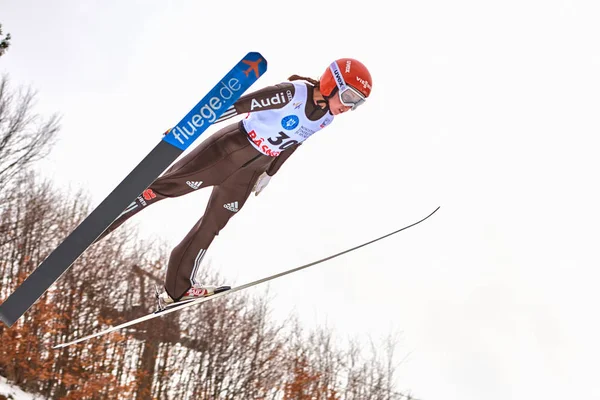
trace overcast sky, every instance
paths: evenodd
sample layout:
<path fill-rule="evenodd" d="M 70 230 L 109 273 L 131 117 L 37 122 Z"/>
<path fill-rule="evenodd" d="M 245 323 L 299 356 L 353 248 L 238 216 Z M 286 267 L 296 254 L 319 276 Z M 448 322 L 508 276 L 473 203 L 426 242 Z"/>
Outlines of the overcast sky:
<path fill-rule="evenodd" d="M 243 283 L 330 255 L 417 221 L 441 205 L 440 210 L 424 223 L 356 252 L 273 282 L 270 286 L 275 316 L 296 312 L 308 327 L 326 323 L 343 339 L 352 336 L 379 338 L 391 331 L 400 331 L 398 387 L 424 400 L 600 399 L 597 364 L 600 354 L 598 228 L 600 224 L 598 178 L 598 137 L 600 133 L 600 5 L 597 1 L 513 0 L 500 2 L 427 0 L 415 2 L 235 1 L 222 2 L 190 1 L 0 1 L 0 23 L 13 37 L 11 49 L 0 60 L 0 72 L 9 72 L 14 85 L 29 85 L 38 90 L 38 112 L 62 114 L 61 138 L 42 170 L 61 188 L 84 188 L 98 205 L 207 91 L 248 51 L 260 51 L 269 63 L 268 71 L 250 90 L 277 83 L 296 73 L 317 78 L 334 58 L 353 57 L 365 62 L 373 74 L 373 93 L 365 107 L 337 118 L 332 125 L 309 139 L 282 168 L 261 195 L 251 199 L 215 240 L 206 257 L 232 283 Z M 161 202 L 134 218 L 144 235 L 177 243 L 204 212 L 210 188 L 180 198 Z M 216 131 L 217 126 L 210 128 L 197 143 Z"/>

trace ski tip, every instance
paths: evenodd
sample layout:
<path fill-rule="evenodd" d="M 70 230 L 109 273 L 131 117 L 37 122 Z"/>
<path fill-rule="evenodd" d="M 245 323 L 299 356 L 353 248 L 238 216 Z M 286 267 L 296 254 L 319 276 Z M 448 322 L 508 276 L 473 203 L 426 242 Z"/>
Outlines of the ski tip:
<path fill-rule="evenodd" d="M 434 208 L 436 209 L 434 210 L 426 217 L 423 219 L 427 219 L 428 218 L 437 212 L 440 208 L 440 206 L 436 207 L 438 208 Z"/>
<path fill-rule="evenodd" d="M 244 72 L 244 75 L 248 78 L 253 77 L 254 79 L 258 79 L 261 76 L 267 71 L 268 63 L 265 57 L 261 53 L 257 52 L 248 52 L 238 65 L 240 69 Z"/>
<path fill-rule="evenodd" d="M 261 59 L 261 63 L 265 65 L 265 67 L 266 67 L 268 63 L 266 59 L 260 52 L 252 51 L 253 52 L 248 52 L 244 58 L 246 60 L 250 61 L 257 62 Z"/>

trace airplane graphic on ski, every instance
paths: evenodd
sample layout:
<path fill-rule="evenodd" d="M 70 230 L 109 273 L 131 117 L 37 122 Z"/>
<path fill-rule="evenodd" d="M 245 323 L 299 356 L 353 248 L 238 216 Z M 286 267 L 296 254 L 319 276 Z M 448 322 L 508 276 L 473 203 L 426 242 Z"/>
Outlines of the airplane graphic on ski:
<path fill-rule="evenodd" d="M 242 60 L 243 63 L 249 66 L 248 70 L 247 68 L 244 72 L 247 78 L 248 77 L 250 72 L 254 72 L 257 78 L 259 77 L 259 72 L 258 68 L 259 64 L 264 60 L 260 58 L 256 61 Z"/>

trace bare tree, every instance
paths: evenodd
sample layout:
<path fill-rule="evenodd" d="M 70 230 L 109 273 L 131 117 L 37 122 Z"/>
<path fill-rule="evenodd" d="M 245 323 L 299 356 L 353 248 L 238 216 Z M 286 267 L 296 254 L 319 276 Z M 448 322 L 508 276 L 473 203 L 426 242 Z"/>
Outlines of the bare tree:
<path fill-rule="evenodd" d="M 2 26 L 0 23 L 0 56 L 4 55 L 4 54 L 8 49 L 10 45 L 11 36 L 10 33 L 7 33 L 6 37 L 2 39 Z"/>
<path fill-rule="evenodd" d="M 32 164 L 48 155 L 60 129 L 58 115 L 53 115 L 48 118 L 43 118 L 33 110 L 36 93 L 30 88 L 25 89 L 21 88 L 15 91 L 10 88 L 8 76 L 4 75 L 0 80 L 0 188 L 4 188 L 17 172 L 31 166 Z"/>

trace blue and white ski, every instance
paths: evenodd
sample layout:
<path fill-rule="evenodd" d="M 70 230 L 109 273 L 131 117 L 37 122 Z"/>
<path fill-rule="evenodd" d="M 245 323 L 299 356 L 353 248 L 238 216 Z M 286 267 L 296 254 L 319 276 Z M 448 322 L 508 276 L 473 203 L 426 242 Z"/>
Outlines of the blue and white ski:
<path fill-rule="evenodd" d="M 0 318 L 9 328 L 60 278 L 81 255 L 140 194 L 157 179 L 180 154 L 185 150 L 235 102 L 254 83 L 267 71 L 267 61 L 260 53 L 250 52 L 229 71 L 191 110 L 180 122 L 167 132 L 159 143 L 102 202 L 92 212 L 31 274 L 0 306 Z"/>

